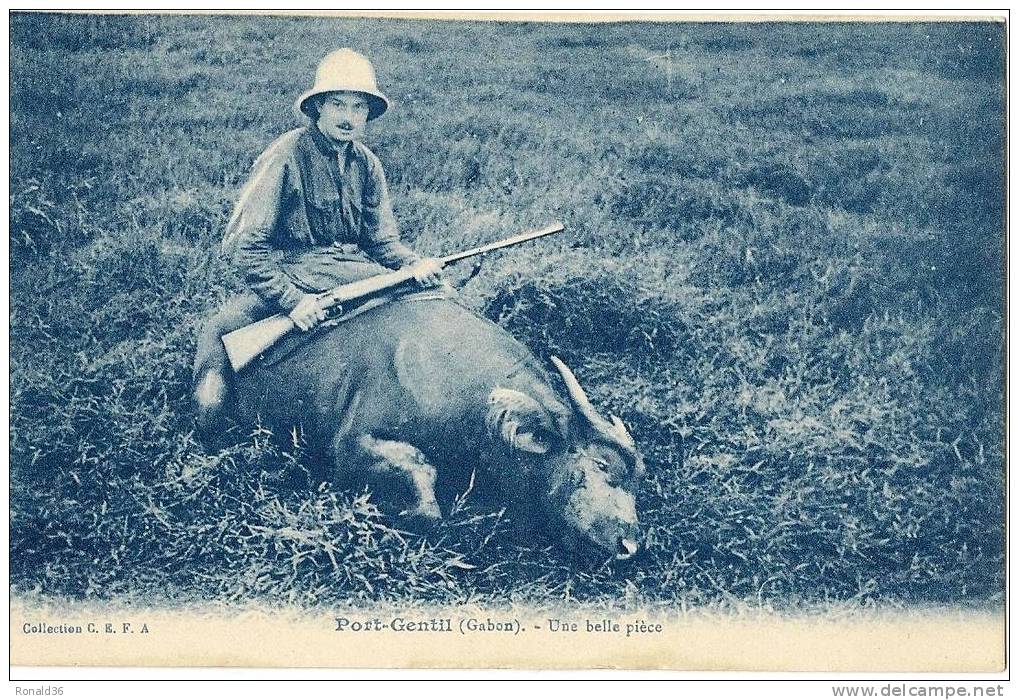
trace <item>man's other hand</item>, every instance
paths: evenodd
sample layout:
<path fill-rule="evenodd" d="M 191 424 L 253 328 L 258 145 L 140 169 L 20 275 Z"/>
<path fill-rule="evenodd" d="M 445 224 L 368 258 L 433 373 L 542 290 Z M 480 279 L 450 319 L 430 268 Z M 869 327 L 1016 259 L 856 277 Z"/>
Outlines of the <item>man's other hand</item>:
<path fill-rule="evenodd" d="M 290 311 L 288 315 L 293 322 L 303 331 L 307 331 L 313 328 L 319 323 L 325 320 L 327 316 L 326 310 L 320 307 L 317 295 L 311 294 L 306 294 L 300 300 L 293 310 Z"/>
<path fill-rule="evenodd" d="M 442 281 L 441 273 L 442 267 L 442 262 L 436 258 L 424 258 L 414 263 L 409 269 L 418 284 L 423 287 L 432 287 L 440 285 Z"/>

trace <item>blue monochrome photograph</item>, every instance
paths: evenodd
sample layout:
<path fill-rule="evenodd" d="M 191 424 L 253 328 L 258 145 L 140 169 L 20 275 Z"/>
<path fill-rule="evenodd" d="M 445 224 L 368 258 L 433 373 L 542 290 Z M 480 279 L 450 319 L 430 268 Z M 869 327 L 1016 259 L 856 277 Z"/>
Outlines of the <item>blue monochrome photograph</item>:
<path fill-rule="evenodd" d="M 443 666 L 450 649 L 461 667 L 999 671 L 1004 664 L 1005 530 L 1006 20 L 997 17 L 685 21 L 681 17 L 390 16 L 13 12 L 10 17 L 10 567 L 12 664 L 210 665 Z M 810 619 L 820 637 L 789 637 L 788 661 L 753 657 L 770 627 Z M 713 648 L 697 643 L 746 619 L 763 626 Z M 275 650 L 246 631 L 254 616 L 279 630 Z M 896 639 L 885 656 L 852 638 Z M 195 635 L 191 656 L 167 655 L 184 634 Z M 220 657 L 216 629 L 231 630 L 230 657 Z M 951 630 L 981 642 L 952 648 Z M 919 629 L 946 621 L 927 646 Z"/>

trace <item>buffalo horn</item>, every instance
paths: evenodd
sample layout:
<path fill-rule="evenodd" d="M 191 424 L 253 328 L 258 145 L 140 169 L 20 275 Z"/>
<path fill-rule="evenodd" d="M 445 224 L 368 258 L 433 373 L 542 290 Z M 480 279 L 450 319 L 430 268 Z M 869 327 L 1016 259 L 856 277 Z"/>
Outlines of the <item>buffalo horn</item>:
<path fill-rule="evenodd" d="M 629 448 L 635 450 L 636 446 L 635 442 L 621 419 L 615 415 L 611 415 L 612 422 L 615 427 L 618 434 L 624 444 Z"/>
<path fill-rule="evenodd" d="M 596 431 L 632 452 L 636 452 L 636 446 L 632 438 L 619 417 L 613 416 L 611 423 L 598 414 L 595 408 L 591 403 L 576 377 L 570 368 L 557 357 L 553 356 L 550 359 L 563 378 L 569 396 L 577 409 Z"/>

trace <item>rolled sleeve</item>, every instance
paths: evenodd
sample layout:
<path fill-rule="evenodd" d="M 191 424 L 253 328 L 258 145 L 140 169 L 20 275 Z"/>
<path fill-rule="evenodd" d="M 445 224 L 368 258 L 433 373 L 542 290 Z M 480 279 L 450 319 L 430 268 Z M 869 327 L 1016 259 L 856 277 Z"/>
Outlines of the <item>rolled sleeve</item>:
<path fill-rule="evenodd" d="M 296 165 L 284 145 L 278 143 L 270 147 L 255 163 L 248 181 L 243 189 L 228 225 L 223 244 L 224 253 L 231 257 L 248 286 L 266 302 L 288 312 L 295 307 L 304 293 L 296 287 L 285 273 L 280 263 L 279 247 L 271 242 L 288 201 L 298 195 L 295 186 Z"/>

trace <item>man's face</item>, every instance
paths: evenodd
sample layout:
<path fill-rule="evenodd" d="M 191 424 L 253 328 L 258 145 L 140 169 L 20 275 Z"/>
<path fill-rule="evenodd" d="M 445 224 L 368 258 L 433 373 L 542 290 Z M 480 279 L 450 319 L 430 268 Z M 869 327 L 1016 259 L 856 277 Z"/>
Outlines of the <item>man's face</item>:
<path fill-rule="evenodd" d="M 340 91 L 327 94 L 322 100 L 317 121 L 317 127 L 326 136 L 336 142 L 348 142 L 362 139 L 369 112 L 369 104 L 367 99 L 362 93 L 354 92 Z"/>

